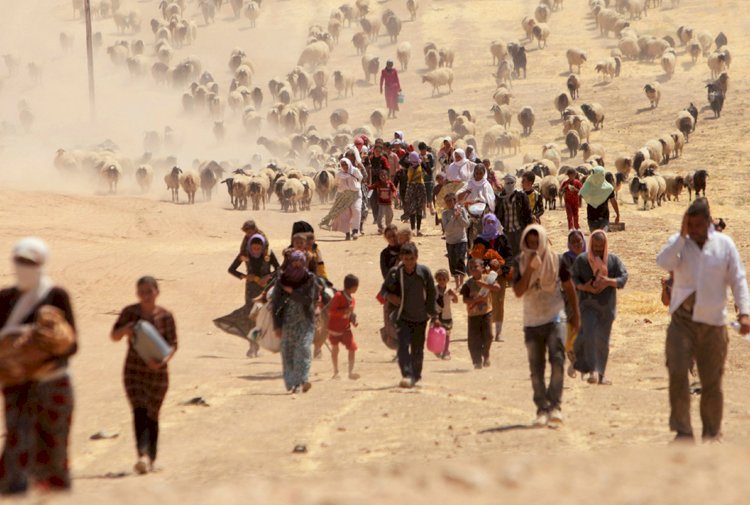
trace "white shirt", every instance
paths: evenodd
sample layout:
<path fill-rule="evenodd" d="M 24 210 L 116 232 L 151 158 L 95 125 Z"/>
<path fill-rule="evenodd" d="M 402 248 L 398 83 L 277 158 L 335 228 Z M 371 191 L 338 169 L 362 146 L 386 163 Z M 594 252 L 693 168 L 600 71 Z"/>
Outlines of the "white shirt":
<path fill-rule="evenodd" d="M 360 192 L 361 188 L 362 173 L 356 167 L 352 167 L 348 173 L 340 169 L 336 174 L 338 191 L 355 191 Z"/>
<path fill-rule="evenodd" d="M 479 182 L 471 179 L 464 187 L 457 192 L 457 196 L 463 193 L 468 193 L 466 201 L 471 202 L 484 202 L 494 214 L 496 202 L 496 197 L 492 186 L 486 178 Z"/>
<path fill-rule="evenodd" d="M 446 177 L 449 182 L 466 182 L 470 180 L 473 175 L 474 164 L 470 161 L 466 160 L 466 163 L 460 164 L 454 162 L 450 164 L 446 170 Z"/>
<path fill-rule="evenodd" d="M 725 234 L 714 231 L 712 227 L 709 231 L 707 240 L 702 249 L 693 241 L 678 234 L 673 235 L 657 257 L 657 263 L 661 268 L 674 273 L 674 282 L 671 295 L 670 314 L 673 314 L 692 293 L 696 293 L 696 302 L 693 310 L 692 321 L 715 326 L 722 326 L 726 324 L 727 310 L 727 287 L 730 287 L 740 314 L 750 315 L 750 297 L 745 270 L 733 240 Z"/>

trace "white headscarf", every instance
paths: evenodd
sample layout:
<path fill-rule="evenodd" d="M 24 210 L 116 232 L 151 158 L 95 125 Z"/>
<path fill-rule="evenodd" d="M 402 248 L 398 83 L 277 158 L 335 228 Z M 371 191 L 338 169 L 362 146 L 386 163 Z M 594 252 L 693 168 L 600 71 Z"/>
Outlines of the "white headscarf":
<path fill-rule="evenodd" d="M 16 287 L 22 294 L 14 306 L 8 318 L 0 332 L 0 337 L 22 331 L 22 323 L 49 293 L 53 286 L 52 282 L 45 274 L 44 266 L 48 258 L 49 251 L 45 242 L 35 237 L 26 237 L 15 244 L 12 255 L 13 260 L 20 259 L 31 261 L 34 265 L 20 264 L 14 261 L 17 283 Z"/>
<path fill-rule="evenodd" d="M 486 203 L 491 211 L 494 212 L 496 203 L 496 197 L 493 189 L 487 178 L 487 171 L 485 167 L 483 178 L 477 182 L 473 176 L 468 180 L 466 184 L 459 192 L 460 193 L 468 192 L 468 201 L 480 201 Z"/>
<path fill-rule="evenodd" d="M 336 173 L 336 177 L 339 181 L 337 187 L 339 191 L 360 191 L 361 187 L 360 182 L 362 178 L 362 174 L 352 163 L 348 158 L 342 157 L 339 162 L 339 171 Z M 345 172 L 340 166 L 340 162 L 344 162 L 348 167 L 348 172 Z"/>
<path fill-rule="evenodd" d="M 453 161 L 448 167 L 446 171 L 446 176 L 449 182 L 466 182 L 470 180 L 473 171 L 467 159 L 465 151 L 459 148 L 454 151 L 454 156 L 458 154 L 461 158 L 460 162 Z"/>
<path fill-rule="evenodd" d="M 538 280 L 541 291 L 550 293 L 556 290 L 559 273 L 559 258 L 557 254 L 553 252 L 545 229 L 540 225 L 533 224 L 526 227 L 522 235 L 520 244 L 522 252 L 519 266 L 521 274 L 523 275 L 535 251 L 541 263 L 541 264 L 532 274 L 529 282 L 529 286 L 534 285 Z M 526 236 L 531 231 L 536 231 L 539 238 L 538 248 L 534 251 L 526 247 Z"/>

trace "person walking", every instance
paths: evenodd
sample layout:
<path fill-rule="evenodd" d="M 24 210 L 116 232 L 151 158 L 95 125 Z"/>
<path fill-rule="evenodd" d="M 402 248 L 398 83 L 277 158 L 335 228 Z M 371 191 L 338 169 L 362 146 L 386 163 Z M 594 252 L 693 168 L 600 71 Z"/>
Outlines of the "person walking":
<path fill-rule="evenodd" d="M 587 202 L 587 220 L 590 232 L 599 229 L 608 231 L 610 215 L 609 210 L 609 205 L 611 205 L 616 214 L 615 223 L 619 223 L 620 219 L 619 207 L 614 192 L 613 185 L 606 181 L 604 168 L 600 166 L 596 166 L 593 170 L 580 190 L 580 197 Z"/>
<path fill-rule="evenodd" d="M 716 232 L 713 227 L 708 201 L 704 198 L 697 198 L 684 213 L 680 232 L 672 236 L 656 258 L 657 265 L 668 272 L 673 272 L 674 279 L 670 299 L 671 322 L 667 330 L 666 346 L 667 366 L 669 373 L 670 429 L 676 433 L 676 440 L 694 440 L 690 416 L 691 399 L 688 375 L 692 360 L 696 362 L 701 382 L 700 413 L 703 426 L 702 435 L 704 441 L 720 440 L 723 411 L 722 381 L 728 348 L 728 338 L 726 326 L 727 308 L 727 287 L 731 288 L 738 314 L 739 332 L 743 335 L 750 334 L 750 296 L 745 269 L 735 243 L 727 234 Z"/>
<path fill-rule="evenodd" d="M 602 230 L 595 230 L 589 240 L 589 249 L 578 256 L 573 265 L 572 278 L 578 292 L 581 324 L 574 346 L 575 360 L 574 368 L 584 374 L 589 374 L 588 381 L 591 384 L 612 385 L 605 375 L 608 360 L 612 325 L 616 317 L 616 290 L 624 288 L 628 278 L 628 273 L 622 261 L 616 255 L 609 253 L 607 233 Z"/>
<path fill-rule="evenodd" d="M 343 345 L 348 350 L 348 377 L 354 381 L 360 377 L 353 372 L 354 368 L 357 345 L 352 332 L 352 326 L 358 327 L 355 310 L 356 301 L 353 296 L 357 291 L 359 284 L 359 279 L 351 273 L 344 278 L 344 289 L 335 294 L 328 308 L 329 312 L 328 325 L 329 341 L 331 345 L 332 363 L 334 372 L 333 379 L 339 378 L 339 344 Z"/>
<path fill-rule="evenodd" d="M 115 343 L 127 336 L 128 348 L 124 369 L 124 383 L 128 399 L 133 413 L 136 448 L 138 456 L 134 469 L 137 474 L 144 474 L 154 470 L 159 436 L 159 413 L 169 387 L 168 363 L 172 358 L 177 349 L 177 333 L 174 318 L 170 312 L 155 303 L 160 293 L 156 278 L 148 276 L 139 279 L 136 284 L 139 303 L 124 307 L 112 329 L 111 338 Z M 147 362 L 138 353 L 133 345 L 135 323 L 141 320 L 151 323 L 173 351 L 161 361 L 153 359 Z"/>
<path fill-rule="evenodd" d="M 472 251 L 472 255 L 478 255 L 490 269 L 498 273 L 496 282 L 500 289 L 492 290 L 490 294 L 492 301 L 492 319 L 494 327 L 494 342 L 503 342 L 502 333 L 504 318 L 504 311 L 505 293 L 507 286 L 507 276 L 513 256 L 507 238 L 504 234 L 502 226 L 494 214 L 486 214 L 482 219 L 482 231 L 476 237 Z"/>
<path fill-rule="evenodd" d="M 467 307 L 468 319 L 468 346 L 474 369 L 486 368 L 490 366 L 490 351 L 493 340 L 491 325 L 493 307 L 490 293 L 501 289 L 497 283 L 488 284 L 484 271 L 484 265 L 481 259 L 473 258 L 469 263 L 469 269 L 470 277 L 463 285 L 460 292 Z"/>
<path fill-rule="evenodd" d="M 45 242 L 37 238 L 29 237 L 18 241 L 11 252 L 16 282 L 14 286 L 0 291 L 0 347 L 2 354 L 0 361 L 0 373 L 4 403 L 5 437 L 0 466 L 0 495 L 4 496 L 25 494 L 28 490 L 30 477 L 34 479 L 37 488 L 43 491 L 64 491 L 71 487 L 68 458 L 68 443 L 74 405 L 73 389 L 68 371 L 68 361 L 77 351 L 75 321 L 69 295 L 66 290 L 55 285 L 45 272 L 50 251 Z M 33 363 L 28 360 L 29 356 L 16 354 L 6 346 L 27 350 L 24 340 L 35 348 L 28 350 L 35 355 Z"/>
<path fill-rule="evenodd" d="M 574 332 L 571 322 L 573 315 L 573 306 L 571 300 L 565 299 L 565 307 L 567 334 L 565 342 L 565 349 L 569 364 L 567 371 L 568 376 L 572 378 L 576 378 L 574 345 L 577 337 L 578 331 Z M 569 272 L 573 272 L 573 266 L 577 257 L 586 250 L 585 238 L 582 231 L 577 229 L 571 229 L 568 234 L 568 249 L 562 256 L 562 260 Z"/>
<path fill-rule="evenodd" d="M 580 323 L 577 300 L 569 272 L 561 259 L 551 248 L 545 229 L 540 225 L 530 225 L 525 229 L 521 238 L 522 253 L 514 259 L 513 272 L 513 289 L 516 296 L 523 299 L 523 315 L 524 335 L 531 375 L 534 402 L 537 408 L 536 426 L 544 426 L 551 422 L 553 427 L 562 423 L 562 412 L 561 408 L 564 377 L 564 350 L 561 334 L 560 314 L 564 306 L 563 291 L 574 307 L 571 324 L 576 331 Z M 545 385 L 545 355 L 548 355 L 551 371 L 549 387 Z"/>
<path fill-rule="evenodd" d="M 361 187 L 362 173 L 357 169 L 348 158 L 342 158 L 339 163 L 339 170 L 336 174 L 337 188 L 336 198 L 329 212 L 321 221 L 319 225 L 322 229 L 328 229 L 345 233 L 346 240 L 357 239 L 357 232 L 360 225 L 361 217 L 362 198 Z"/>
<path fill-rule="evenodd" d="M 465 207 L 457 204 L 457 196 L 453 193 L 448 193 L 445 197 L 445 209 L 442 213 L 442 225 L 445 235 L 445 239 L 450 272 L 454 279 L 457 291 L 463 285 L 466 274 L 466 261 L 468 244 L 467 229 L 471 223 L 468 213 Z"/>
<path fill-rule="evenodd" d="M 435 159 L 432 153 L 424 142 L 419 142 L 418 145 L 419 154 L 421 159 L 421 164 L 423 171 L 423 176 L 425 185 L 426 199 L 426 204 L 429 209 L 431 214 L 435 216 L 435 209 L 433 203 L 434 199 L 435 177 Z"/>
<path fill-rule="evenodd" d="M 533 188 L 536 176 L 533 172 L 527 171 L 522 176 L 521 182 L 523 191 L 528 197 L 532 215 L 533 222 L 537 224 L 541 224 L 541 217 L 544 213 L 544 208 L 543 199 L 540 192 Z"/>
<path fill-rule="evenodd" d="M 389 303 L 396 307 L 394 318 L 396 322 L 398 337 L 398 361 L 402 379 L 399 385 L 403 388 L 412 388 L 421 381 L 423 365 L 426 330 L 428 321 L 435 326 L 440 324 L 437 319 L 435 282 L 429 268 L 418 263 L 418 250 L 415 244 L 409 243 L 402 246 L 400 255 L 401 265 L 389 271 L 382 288 Z"/>
<path fill-rule="evenodd" d="M 561 183 L 560 190 L 564 197 L 565 206 L 568 228 L 570 230 L 576 230 L 580 229 L 579 222 L 579 211 L 581 202 L 580 193 L 582 186 L 581 182 L 577 178 L 577 171 L 573 168 L 569 168 L 566 173 L 568 178 Z"/>
<path fill-rule="evenodd" d="M 388 176 L 387 170 L 380 170 L 378 173 L 378 181 L 373 184 L 369 185 L 369 189 L 374 192 L 376 207 L 373 208 L 377 216 L 376 223 L 378 227 L 378 234 L 382 234 L 386 227 L 391 225 L 393 220 L 393 201 L 398 199 L 398 190 Z"/>
<path fill-rule="evenodd" d="M 274 288 L 272 300 L 274 311 L 274 330 L 277 338 L 281 339 L 281 351 L 284 381 L 287 391 L 295 394 L 301 389 L 303 393 L 310 390 L 309 374 L 312 355 L 311 350 L 315 332 L 315 308 L 319 298 L 319 285 L 315 280 L 315 276 L 307 269 L 308 259 L 303 251 L 294 250 L 289 253 L 287 266 L 282 270 L 277 283 Z"/>
<path fill-rule="evenodd" d="M 516 256 L 521 253 L 521 237 L 525 229 L 528 225 L 533 224 L 533 217 L 528 197 L 524 191 L 516 189 L 516 177 L 509 174 L 503 178 L 503 191 L 499 196 L 496 206 L 496 215 L 502 225 L 512 251 L 513 255 Z"/>
<path fill-rule="evenodd" d="M 407 170 L 407 179 L 408 183 L 403 206 L 405 213 L 409 220 L 411 229 L 416 231 L 416 236 L 422 236 L 421 227 L 422 219 L 425 208 L 426 196 L 426 190 L 424 180 L 424 174 L 420 155 L 416 152 L 411 152 L 408 156 L 409 167 Z"/>
<path fill-rule="evenodd" d="M 399 110 L 398 100 L 401 89 L 397 70 L 395 69 L 393 60 L 387 60 L 385 68 L 381 71 L 380 84 L 380 93 L 385 95 L 385 99 L 388 110 L 388 118 L 396 118 L 396 114 Z"/>

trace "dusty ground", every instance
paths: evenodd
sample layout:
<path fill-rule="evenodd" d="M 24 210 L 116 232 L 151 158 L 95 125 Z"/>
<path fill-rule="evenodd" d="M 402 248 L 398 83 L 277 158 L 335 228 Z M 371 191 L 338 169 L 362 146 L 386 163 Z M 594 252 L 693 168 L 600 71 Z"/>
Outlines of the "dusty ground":
<path fill-rule="evenodd" d="M 279 503 L 400 503 L 497 502 L 498 496 L 519 503 L 559 496 L 563 504 L 584 498 L 622 504 L 744 503 L 748 485 L 740 482 L 747 460 L 750 414 L 746 398 L 748 343 L 732 334 L 726 381 L 725 444 L 692 450 L 666 449 L 668 412 L 663 345 L 667 316 L 658 301 L 660 275 L 653 258 L 666 237 L 677 229 L 686 202 L 668 203 L 653 212 L 637 210 L 624 190 L 621 209 L 628 231 L 612 235 L 611 251 L 621 256 L 632 276 L 621 296 L 610 361 L 612 387 L 594 387 L 568 380 L 564 396 L 565 428 L 558 430 L 526 430 L 534 414 L 520 324 L 520 303 L 508 296 L 505 343 L 493 347 L 493 367 L 479 372 L 472 370 L 463 336 L 465 313 L 457 308 L 453 361 L 426 358 L 424 386 L 408 393 L 395 388 L 399 371 L 378 337 L 381 313 L 374 297 L 380 282 L 376 253 L 385 243 L 374 234 L 346 244 L 338 234 L 318 234 L 331 277 L 338 285 L 348 271 L 361 277 L 358 381 L 332 381 L 329 358 L 313 363 L 313 391 L 301 396 L 284 395 L 278 356 L 266 354 L 252 361 L 245 358 L 246 343 L 218 332 L 210 322 L 242 302 L 242 285 L 225 273 L 240 239 L 239 225 L 250 216 L 258 221 L 278 253 L 288 242 L 291 223 L 301 217 L 317 224 L 326 206 L 301 215 L 279 213 L 276 201 L 263 213 L 231 211 L 223 191 L 210 203 L 171 205 L 159 175 L 150 195 L 137 195 L 133 180 L 125 181 L 118 196 L 104 198 L 90 181 L 62 178 L 50 168 L 57 147 L 89 146 L 110 137 L 132 156 L 140 155 L 143 130 L 173 125 L 184 141 L 176 153 L 185 166 L 194 158 L 247 160 L 258 148 L 243 132 L 237 118 L 227 118 L 228 142 L 220 145 L 211 137 L 209 120 L 182 116 L 178 90 L 153 88 L 148 78 L 131 84 L 125 69 L 115 69 L 102 51 L 97 57 L 98 123 L 89 125 L 83 59 L 83 27 L 66 2 L 26 2 L 9 8 L 9 29 L 0 36 L 5 52 L 45 65 L 43 82 L 33 85 L 23 69 L 0 90 L 0 181 L 0 251 L 8 251 L 15 239 L 31 233 L 47 238 L 52 248 L 51 275 L 72 293 L 81 328 L 81 350 L 72 365 L 78 401 L 71 452 L 76 491 L 66 501 L 130 503 L 157 495 L 164 503 Z M 513 111 L 530 104 L 537 110 L 537 126 L 521 151 L 536 154 L 544 142 L 563 142 L 552 98 L 564 89 L 567 69 L 564 52 L 578 46 L 589 52 L 581 98 L 602 103 L 608 112 L 605 129 L 591 137 L 607 147 L 607 159 L 634 151 L 647 140 L 673 130 L 676 113 L 691 102 L 706 106 L 704 84 L 709 74 L 703 57 L 694 68 L 679 47 L 677 74 L 666 81 L 660 66 L 626 61 L 621 78 L 602 85 L 592 68 L 616 43 L 593 31 L 584 0 L 567 0 L 564 11 L 552 15 L 549 48 L 539 51 L 529 44 L 529 79 L 514 82 Z M 494 83 L 488 48 L 490 40 L 521 38 L 520 18 L 533 12 L 534 2 L 422 0 L 417 23 L 405 22 L 401 39 L 412 42 L 412 70 L 400 74 L 407 99 L 399 119 L 388 123 L 387 130 L 404 129 L 411 140 L 448 132 L 446 108 L 455 105 L 479 114 L 480 132 L 494 122 L 488 115 Z M 683 0 L 679 9 L 650 10 L 648 17 L 633 24 L 640 32 L 663 36 L 684 24 L 728 35 L 734 60 L 731 90 L 720 121 L 704 113 L 683 157 L 670 163 L 669 171 L 707 168 L 713 213 L 726 219 L 744 258 L 749 260 L 744 169 L 747 43 L 740 1 Z M 142 274 L 154 274 L 162 281 L 162 303 L 176 314 L 181 348 L 171 367 L 172 384 L 162 415 L 159 473 L 143 478 L 112 476 L 130 470 L 134 459 L 129 410 L 120 380 L 125 348 L 109 342 L 108 333 L 118 310 L 134 300 L 133 282 Z M 263 14 L 253 31 L 246 20 L 233 21 L 225 4 L 214 26 L 200 26 L 197 44 L 177 55 L 197 54 L 222 84 L 230 80 L 226 63 L 231 47 L 244 46 L 258 70 L 257 84 L 292 69 L 310 24 L 324 23 L 335 2 L 263 1 Z M 457 49 L 454 93 L 432 99 L 422 80 L 421 46 L 428 40 Z M 365 123 L 372 109 L 383 105 L 374 87 L 358 83 L 355 99 L 335 100 L 311 120 L 327 133 L 329 111 L 342 106 L 350 110 L 352 126 Z M 446 266 L 440 233 L 428 225 L 426 237 L 418 239 L 422 261 L 434 269 Z M 328 67 L 362 72 L 346 29 Z M 28 99 L 37 119 L 29 134 L 15 133 L 17 100 Z M 560 209 L 544 215 L 556 247 L 562 251 L 564 214 Z M 662 79 L 662 104 L 650 111 L 641 86 Z M 147 22 L 156 12 L 156 2 L 134 2 L 144 18 L 143 40 L 151 42 Z M 56 40 L 61 29 L 76 33 L 73 53 L 63 55 Z M 107 46 L 119 38 L 110 19 L 94 21 Z M 395 47 L 382 36 L 370 54 L 395 57 Z M 394 0 L 373 6 L 406 15 L 403 3 Z M 89 441 L 97 431 L 120 433 L 115 440 Z M 207 399 L 208 408 L 181 405 L 196 395 Z M 8 268 L 0 270 L 0 285 L 12 282 Z M 292 455 L 295 444 L 307 445 L 307 455 Z M 516 168 L 521 157 L 505 158 L 506 166 Z"/>

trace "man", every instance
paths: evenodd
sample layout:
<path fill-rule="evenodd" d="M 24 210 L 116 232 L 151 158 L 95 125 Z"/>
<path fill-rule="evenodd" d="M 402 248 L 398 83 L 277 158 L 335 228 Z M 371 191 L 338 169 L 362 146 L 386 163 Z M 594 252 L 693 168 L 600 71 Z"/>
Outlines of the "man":
<path fill-rule="evenodd" d="M 567 299 L 571 306 L 569 325 L 576 332 L 579 327 L 579 313 L 578 302 L 570 274 L 562 258 L 551 250 L 545 229 L 539 225 L 530 225 L 524 232 L 521 240 L 522 252 L 515 258 L 512 271 L 514 293 L 519 297 L 523 297 L 523 313 L 524 335 L 531 375 L 534 402 L 537 408 L 536 426 L 559 426 L 562 422 L 561 404 L 564 378 L 564 350 L 562 336 L 561 312 Z M 551 366 L 550 384 L 545 388 L 545 356 L 546 352 Z"/>
<path fill-rule="evenodd" d="M 523 191 L 516 189 L 516 178 L 509 174 L 504 177 L 503 182 L 503 192 L 498 195 L 499 200 L 496 204 L 495 212 L 504 229 L 504 232 L 508 239 L 513 255 L 517 256 L 521 250 L 520 246 L 521 236 L 525 228 L 534 222 L 528 197 Z"/>
<path fill-rule="evenodd" d="M 535 190 L 533 186 L 536 177 L 533 172 L 527 171 L 522 176 L 522 188 L 529 200 L 533 221 L 534 223 L 539 224 L 541 223 L 540 219 L 544 212 L 544 208 L 543 199 L 539 191 Z"/>
<path fill-rule="evenodd" d="M 703 441 L 720 440 L 723 409 L 722 377 L 727 354 L 728 338 L 726 327 L 727 286 L 731 288 L 739 314 L 740 334 L 750 334 L 750 297 L 745 270 L 734 242 L 725 234 L 716 232 L 713 227 L 708 202 L 705 198 L 698 198 L 690 206 L 683 217 L 681 232 L 673 236 L 657 257 L 657 265 L 675 275 L 670 300 L 671 322 L 667 330 L 666 351 L 669 375 L 670 417 L 670 429 L 676 432 L 676 440 L 694 440 L 690 417 L 690 394 L 688 373 L 692 360 L 696 362 L 702 386 L 700 409 L 703 428 L 702 435 Z"/>
<path fill-rule="evenodd" d="M 393 268 L 388 272 L 382 288 L 389 302 L 396 307 L 395 317 L 398 337 L 398 361 L 402 377 L 400 388 L 412 388 L 421 380 L 423 364 L 426 328 L 428 320 L 432 320 L 432 324 L 437 324 L 436 291 L 433 277 L 428 267 L 418 264 L 418 251 L 415 244 L 407 243 L 402 246 L 400 253 L 401 265 Z"/>

